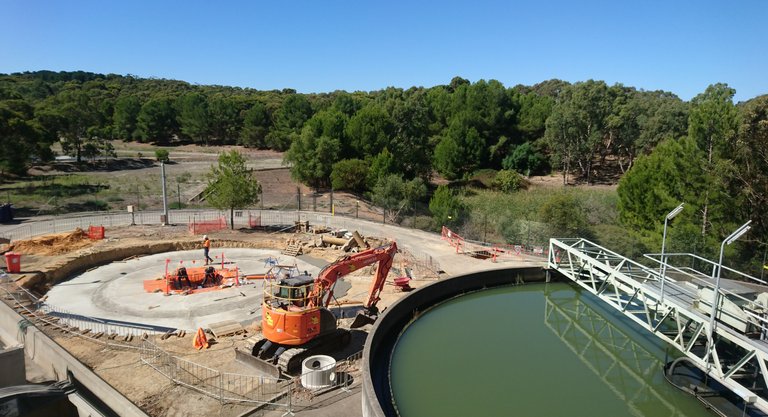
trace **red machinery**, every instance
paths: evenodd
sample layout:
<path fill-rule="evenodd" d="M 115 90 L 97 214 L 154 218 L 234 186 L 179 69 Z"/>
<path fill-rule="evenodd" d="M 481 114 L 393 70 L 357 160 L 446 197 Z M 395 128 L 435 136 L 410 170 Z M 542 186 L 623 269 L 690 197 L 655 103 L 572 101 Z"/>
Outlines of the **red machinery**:
<path fill-rule="evenodd" d="M 315 279 L 308 275 L 279 278 L 266 282 L 262 310 L 262 331 L 264 338 L 249 343 L 250 352 L 238 352 L 238 358 L 274 375 L 296 371 L 304 357 L 339 348 L 349 343 L 350 337 L 349 331 L 337 328 L 335 316 L 327 308 L 333 296 L 333 288 L 338 279 L 350 273 L 378 262 L 376 272 L 364 307 L 367 314 L 358 317 L 352 327 L 356 327 L 373 321 L 378 312 L 376 305 L 397 250 L 397 244 L 393 242 L 387 245 L 344 257 L 324 268 Z"/>

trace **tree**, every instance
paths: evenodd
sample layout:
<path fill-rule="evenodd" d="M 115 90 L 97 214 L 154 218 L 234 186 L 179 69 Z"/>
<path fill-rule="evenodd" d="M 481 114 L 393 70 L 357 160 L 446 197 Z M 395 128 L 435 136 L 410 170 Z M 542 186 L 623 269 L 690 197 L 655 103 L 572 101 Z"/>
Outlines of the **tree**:
<path fill-rule="evenodd" d="M 130 95 L 119 96 L 115 103 L 113 118 L 113 137 L 119 138 L 125 140 L 131 140 L 134 136 L 137 126 L 137 120 L 141 107 L 141 103 L 137 97 Z"/>
<path fill-rule="evenodd" d="M 389 144 L 391 152 L 398 156 L 395 161 L 395 170 L 408 178 L 420 177 L 427 180 L 432 174 L 431 160 L 433 147 L 429 140 L 430 115 L 426 97 L 423 93 L 409 97 L 403 102 L 396 105 L 392 111 L 392 116 L 394 135 Z"/>
<path fill-rule="evenodd" d="M 513 148 L 513 150 L 502 162 L 502 167 L 506 170 L 514 170 L 527 176 L 544 173 L 548 170 L 547 159 L 538 148 L 540 146 L 536 143 L 526 142 L 521 145 Z"/>
<path fill-rule="evenodd" d="M 372 189 L 378 182 L 380 178 L 393 174 L 397 172 L 395 164 L 395 158 L 386 147 L 377 155 L 369 160 L 369 167 L 366 181 L 368 188 Z"/>
<path fill-rule="evenodd" d="M 298 136 L 304 125 L 312 116 L 312 109 L 311 104 L 305 96 L 293 93 L 287 97 L 282 105 L 274 114 L 274 120 L 275 128 L 267 134 L 266 140 L 268 147 L 275 150 L 282 151 L 287 150 Z"/>
<path fill-rule="evenodd" d="M 526 142 L 535 140 L 544 136 L 546 124 L 546 120 L 552 112 L 554 101 L 552 98 L 533 93 L 521 94 L 516 98 L 518 110 L 517 119 L 517 130 L 520 135 L 520 142 Z"/>
<path fill-rule="evenodd" d="M 734 206 L 733 215 L 741 219 L 752 218 L 754 231 L 749 233 L 760 240 L 765 245 L 768 240 L 768 210 L 764 209 L 768 206 L 768 148 L 768 95 L 763 95 L 748 101 L 741 107 L 741 121 L 738 138 L 733 146 L 733 172 L 730 188 L 734 197 L 738 197 L 739 203 Z"/>
<path fill-rule="evenodd" d="M 712 220 L 711 203 L 718 205 L 717 199 L 723 194 L 719 161 L 731 153 L 731 148 L 738 129 L 738 113 L 732 101 L 735 91 L 724 84 L 715 84 L 708 87 L 705 92 L 694 97 L 689 115 L 688 134 L 706 154 L 705 170 L 707 174 L 709 187 L 704 190 L 704 200 L 701 212 L 701 235 L 706 236 Z"/>
<path fill-rule="evenodd" d="M 54 120 L 55 129 L 58 133 L 63 152 L 70 154 L 74 153 L 78 164 L 82 159 L 83 147 L 90 137 L 98 123 L 95 106 L 86 92 L 78 88 L 64 91 L 43 105 L 51 116 L 48 120 Z"/>
<path fill-rule="evenodd" d="M 247 147 L 255 147 L 261 149 L 266 148 L 266 137 L 271 124 L 270 118 L 265 105 L 260 102 L 256 102 L 251 108 L 245 111 L 244 116 L 244 124 L 240 136 L 240 143 Z"/>
<path fill-rule="evenodd" d="M 593 156 L 597 153 L 603 144 L 606 133 L 606 119 L 610 109 L 610 97 L 607 85 L 601 81 L 590 80 L 582 83 L 577 83 L 565 88 L 546 123 L 545 138 L 552 152 L 552 156 L 555 163 L 562 166 L 564 183 L 567 184 L 570 173 L 573 168 L 578 167 L 588 183 L 591 182 Z"/>
<path fill-rule="evenodd" d="M 368 172 L 368 165 L 365 161 L 358 159 L 345 159 L 334 164 L 331 173 L 331 182 L 333 189 L 340 190 L 348 190 L 356 192 L 363 192 L 366 188 L 366 180 Z"/>
<path fill-rule="evenodd" d="M 137 119 L 137 137 L 144 142 L 155 142 L 162 145 L 167 145 L 177 130 L 176 113 L 172 104 L 172 99 L 165 97 L 151 99 L 143 104 Z"/>
<path fill-rule="evenodd" d="M 219 210 L 230 209 L 230 225 L 234 230 L 234 210 L 245 208 L 258 202 L 261 189 L 260 184 L 254 179 L 252 170 L 247 168 L 244 156 L 236 150 L 221 153 L 218 158 L 218 166 L 212 166 L 208 176 L 208 185 L 205 191 L 206 201 Z"/>
<path fill-rule="evenodd" d="M 409 212 L 414 209 L 416 202 L 425 197 L 427 189 L 425 184 L 422 179 L 418 178 L 409 181 L 405 181 L 401 176 L 395 174 L 391 174 L 379 179 L 372 192 L 373 202 L 378 205 L 383 207 L 386 213 L 388 213 L 391 220 L 396 222 L 400 214 Z"/>
<path fill-rule="evenodd" d="M 468 175 L 479 167 L 486 151 L 485 144 L 476 128 L 472 127 L 473 121 L 468 113 L 455 116 L 446 132 L 435 149 L 434 156 L 434 163 L 435 169 L 448 179 L 456 179 Z"/>
<path fill-rule="evenodd" d="M 35 153 L 40 134 L 34 123 L 34 109 L 23 100 L 2 100 L 0 104 L 0 148 L 0 172 L 4 175 L 6 171 L 19 175 L 25 174 L 27 165 L 31 156 Z"/>
<path fill-rule="evenodd" d="M 348 138 L 352 153 L 348 154 L 362 158 L 380 153 L 387 146 L 394 132 L 394 127 L 393 122 L 389 115 L 382 106 L 376 104 L 372 104 L 363 108 L 351 117 L 346 126 L 346 134 Z"/>
<path fill-rule="evenodd" d="M 333 165 L 340 159 L 342 138 L 344 129 L 345 116 L 337 111 L 329 110 L 317 113 L 305 125 L 300 136 L 292 143 L 284 158 L 292 164 L 291 169 L 292 176 L 297 180 L 316 188 L 329 184 Z"/>
<path fill-rule="evenodd" d="M 705 190 L 710 186 L 704 167 L 705 155 L 691 138 L 685 137 L 679 140 L 668 140 L 661 142 L 650 155 L 639 157 L 633 166 L 621 179 L 617 190 L 618 196 L 619 219 L 626 228 L 638 234 L 647 247 L 660 247 L 664 216 L 681 202 L 685 202 L 686 208 L 675 220 L 673 229 L 689 231 L 696 228 L 691 226 L 701 219 L 700 215 L 704 200 Z M 691 243 L 690 248 L 701 248 L 706 245 L 700 238 L 677 235 L 676 242 L 687 241 Z"/>
<path fill-rule="evenodd" d="M 429 209 L 437 227 L 444 226 L 454 227 L 460 223 L 466 208 L 461 201 L 447 185 L 439 185 L 429 202 Z"/>
<path fill-rule="evenodd" d="M 188 93 L 179 97 L 176 104 L 177 114 L 177 121 L 183 136 L 192 140 L 197 143 L 201 143 L 207 146 L 210 132 L 210 120 L 207 97 L 200 93 Z"/>
<path fill-rule="evenodd" d="M 209 99 L 208 109 L 209 119 L 209 124 L 211 136 L 215 138 L 221 143 L 235 143 L 235 139 L 240 131 L 241 122 L 238 116 L 238 110 L 237 105 L 232 98 L 221 94 L 217 94 Z"/>
<path fill-rule="evenodd" d="M 162 162 L 166 163 L 170 161 L 170 154 L 168 150 L 166 149 L 156 149 L 155 152 L 156 159 L 158 162 Z"/>

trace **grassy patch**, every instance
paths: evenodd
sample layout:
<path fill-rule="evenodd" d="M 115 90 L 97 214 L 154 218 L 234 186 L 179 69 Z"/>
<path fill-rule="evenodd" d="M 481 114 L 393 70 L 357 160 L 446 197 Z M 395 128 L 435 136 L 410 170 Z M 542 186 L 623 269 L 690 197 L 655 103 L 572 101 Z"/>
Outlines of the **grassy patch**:
<path fill-rule="evenodd" d="M 617 195 L 615 190 L 591 187 L 566 188 L 558 187 L 539 187 L 528 190 L 523 190 L 511 193 L 503 193 L 490 190 L 474 189 L 465 190 L 463 200 L 469 209 L 469 213 L 458 233 L 469 239 L 532 245 L 545 245 L 551 234 L 547 224 L 542 222 L 541 207 L 552 198 L 563 193 L 568 193 L 579 201 L 590 225 L 598 238 L 601 232 L 615 234 L 617 229 Z"/>

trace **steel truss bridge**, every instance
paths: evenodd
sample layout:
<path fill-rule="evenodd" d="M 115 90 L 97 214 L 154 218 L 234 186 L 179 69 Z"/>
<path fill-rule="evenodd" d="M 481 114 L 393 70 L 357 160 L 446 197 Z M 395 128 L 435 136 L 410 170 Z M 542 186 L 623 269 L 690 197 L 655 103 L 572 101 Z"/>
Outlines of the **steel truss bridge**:
<path fill-rule="evenodd" d="M 550 239 L 548 270 L 558 272 L 620 312 L 638 325 L 675 348 L 693 364 L 747 402 L 764 412 L 768 412 L 768 344 L 765 340 L 768 328 L 765 312 L 754 304 L 754 300 L 736 290 L 736 285 L 716 287 L 713 281 L 718 264 L 690 254 L 668 254 L 663 259 L 648 255 L 654 261 L 665 264 L 667 273 L 662 277 L 658 270 L 631 260 L 585 239 Z M 745 280 L 762 281 L 723 266 L 728 276 Z M 710 311 L 713 298 L 717 299 L 716 320 L 710 320 L 709 314 L 701 311 Z M 702 265 L 707 269 L 704 273 L 691 266 Z M 745 307 L 735 314 L 734 306 Z M 716 289 L 720 297 L 712 297 Z M 668 257 L 679 262 L 669 262 Z"/>

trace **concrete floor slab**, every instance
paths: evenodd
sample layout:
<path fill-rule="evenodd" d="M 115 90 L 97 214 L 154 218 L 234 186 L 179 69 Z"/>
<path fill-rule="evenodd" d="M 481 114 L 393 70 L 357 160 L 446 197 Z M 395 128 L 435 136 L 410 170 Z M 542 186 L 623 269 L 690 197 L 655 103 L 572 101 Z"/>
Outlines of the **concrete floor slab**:
<path fill-rule="evenodd" d="M 47 305 L 72 314 L 98 318 L 107 321 L 136 323 L 190 330 L 227 320 L 232 320 L 245 324 L 249 324 L 260 317 L 259 313 L 262 296 L 262 280 L 256 280 L 240 286 L 214 291 L 186 295 L 155 293 L 144 292 L 143 281 L 163 277 L 167 259 L 169 271 L 181 266 L 198 266 L 202 264 L 199 259 L 193 264 L 193 260 L 201 256 L 200 250 L 156 254 L 114 263 L 93 269 L 55 286 L 48 292 Z M 303 260 L 283 255 L 274 250 L 231 248 L 218 248 L 210 252 L 220 261 L 222 254 L 226 260 L 234 263 L 226 267 L 236 267 L 245 274 L 258 274 L 267 272 L 271 266 L 265 262 L 268 257 L 278 258 L 280 264 L 296 265 L 300 271 L 306 271 L 316 276 L 321 268 Z"/>

